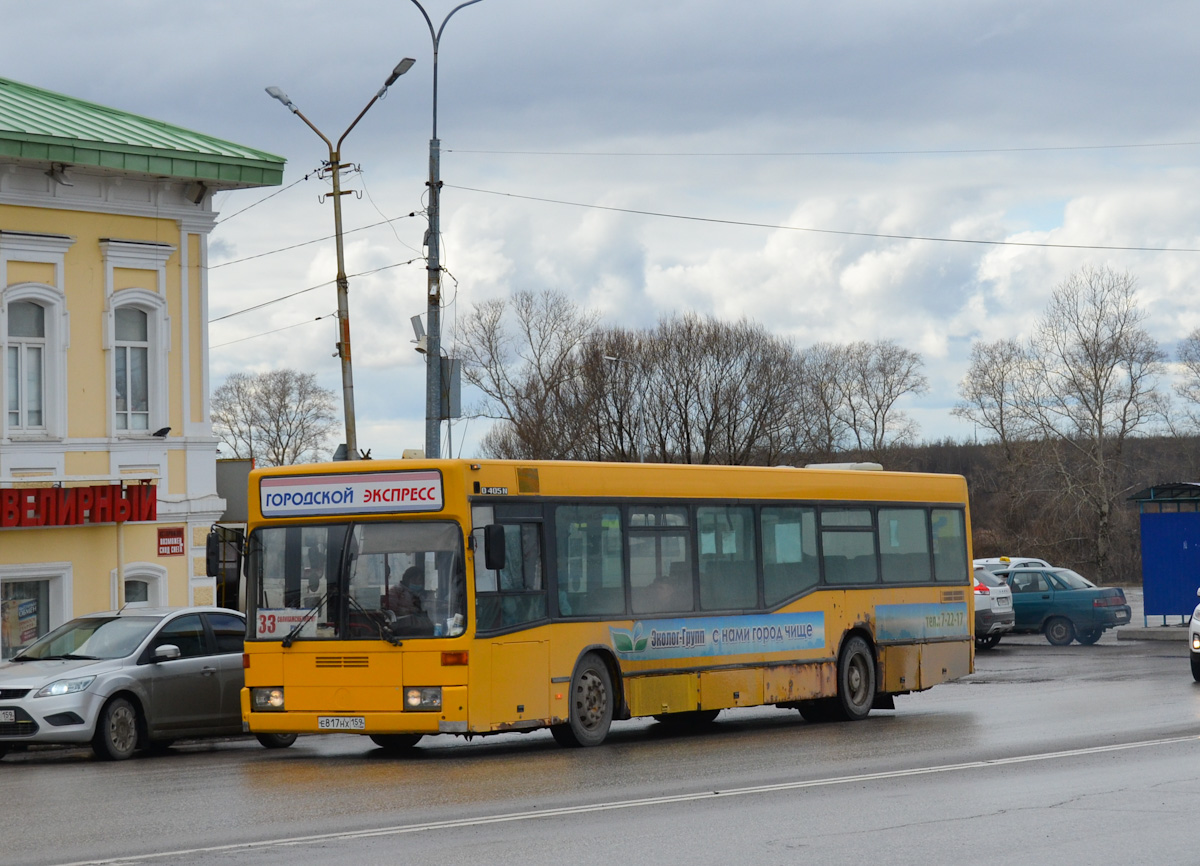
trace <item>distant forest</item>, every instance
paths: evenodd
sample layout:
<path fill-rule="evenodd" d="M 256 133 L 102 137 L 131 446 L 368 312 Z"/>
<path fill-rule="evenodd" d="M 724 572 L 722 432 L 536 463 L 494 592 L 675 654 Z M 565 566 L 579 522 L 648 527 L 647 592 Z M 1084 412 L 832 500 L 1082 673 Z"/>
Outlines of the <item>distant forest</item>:
<path fill-rule="evenodd" d="M 887 459 L 884 469 L 960 474 L 968 480 L 974 556 L 978 558 L 1008 555 L 1037 557 L 1076 570 L 1092 580 L 1123 585 L 1141 585 L 1141 568 L 1138 505 L 1127 498 L 1151 486 L 1175 482 L 1200 481 L 1200 436 L 1157 436 L 1128 438 L 1118 476 L 1120 495 L 1111 515 L 1111 546 L 1106 577 L 1097 574 L 1095 513 L 1081 502 L 1073 504 L 1070 491 L 1065 491 L 1056 474 L 1047 469 L 1047 462 L 1036 459 L 1038 452 L 1052 449 L 1052 443 L 1028 443 L 1019 463 L 1009 464 L 999 443 L 965 444 L 949 441 L 893 449 Z"/>

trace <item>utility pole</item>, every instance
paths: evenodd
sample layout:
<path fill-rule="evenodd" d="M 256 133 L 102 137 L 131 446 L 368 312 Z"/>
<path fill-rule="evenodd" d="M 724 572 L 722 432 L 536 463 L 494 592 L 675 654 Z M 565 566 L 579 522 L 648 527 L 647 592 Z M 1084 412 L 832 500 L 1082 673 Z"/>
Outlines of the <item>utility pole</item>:
<path fill-rule="evenodd" d="M 294 113 L 326 143 L 329 153 L 326 165 L 332 179 L 332 192 L 334 216 L 337 269 L 336 279 L 339 327 L 339 339 L 336 354 L 340 357 L 343 387 L 344 421 L 347 459 L 356 459 L 360 456 L 357 445 L 348 300 L 348 279 L 345 271 L 341 206 L 342 189 L 340 183 L 340 174 L 343 167 L 340 156 L 342 142 L 377 100 L 383 96 L 389 87 L 415 63 L 414 58 L 405 58 L 396 65 L 382 87 L 339 138 L 336 146 L 293 104 L 284 91 L 274 86 L 266 88 L 266 92 Z"/>
<path fill-rule="evenodd" d="M 459 10 L 481 0 L 467 0 L 450 11 L 436 30 L 427 12 L 418 0 L 411 0 L 423 16 L 428 26 L 433 46 L 433 73 L 432 130 L 429 152 L 429 177 L 428 232 L 426 236 L 428 280 L 427 301 L 427 339 L 426 420 L 425 457 L 435 459 L 440 457 L 440 429 L 443 389 L 440 338 L 441 286 L 440 243 L 440 142 L 437 131 L 438 55 L 441 35 L 449 19 Z"/>

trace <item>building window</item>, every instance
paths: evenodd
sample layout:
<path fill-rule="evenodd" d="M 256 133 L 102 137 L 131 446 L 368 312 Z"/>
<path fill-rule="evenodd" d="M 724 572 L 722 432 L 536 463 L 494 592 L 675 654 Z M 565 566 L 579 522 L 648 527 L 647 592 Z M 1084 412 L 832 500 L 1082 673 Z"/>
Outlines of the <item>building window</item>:
<path fill-rule="evenodd" d="M 143 606 L 147 606 L 149 602 L 149 594 L 150 588 L 148 582 L 144 580 L 132 579 L 124 581 L 124 593 L 125 605 L 130 607 Z"/>
<path fill-rule="evenodd" d="M 137 430 L 148 430 L 150 414 L 149 379 L 149 318 L 146 312 L 136 307 L 120 307 L 115 312 L 114 330 L 115 342 L 115 405 L 116 429 L 120 431 Z"/>
<path fill-rule="evenodd" d="M 141 562 L 126 563 L 121 576 L 116 569 L 110 570 L 110 604 L 113 609 L 124 607 L 162 607 L 168 603 L 167 572 L 165 568 L 151 563 Z"/>
<path fill-rule="evenodd" d="M 8 305 L 8 337 L 6 357 L 7 379 L 7 421 L 9 430 L 45 430 L 44 402 L 45 398 L 46 312 L 41 305 L 28 301 L 18 301 Z"/>
<path fill-rule="evenodd" d="M 0 656 L 7 660 L 38 638 L 49 631 L 50 595 L 49 580 L 7 580 L 0 584 L 0 631 Z"/>

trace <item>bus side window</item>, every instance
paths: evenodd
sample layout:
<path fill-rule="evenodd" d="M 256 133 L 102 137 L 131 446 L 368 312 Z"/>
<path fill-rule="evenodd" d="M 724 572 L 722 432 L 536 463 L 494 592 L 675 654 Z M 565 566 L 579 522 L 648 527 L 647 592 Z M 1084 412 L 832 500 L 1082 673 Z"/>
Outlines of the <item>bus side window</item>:
<path fill-rule="evenodd" d="M 589 616 L 623 614 L 625 610 L 622 527 L 619 508 L 611 505 L 559 505 L 555 509 L 557 564 L 556 573 L 559 613 L 564 616 Z"/>
<path fill-rule="evenodd" d="M 763 567 L 765 604 L 771 607 L 815 587 L 819 581 L 816 518 L 815 508 L 807 507 L 777 507 L 763 506 L 760 515 L 760 532 L 763 548 Z"/>
<path fill-rule="evenodd" d="M 541 523 L 501 523 L 505 539 L 504 568 L 497 570 L 486 570 L 482 549 L 477 548 L 476 554 L 477 626 L 484 630 L 501 628 L 545 619 L 548 615 L 541 540 Z M 483 535 L 482 530 L 477 530 L 478 537 Z"/>

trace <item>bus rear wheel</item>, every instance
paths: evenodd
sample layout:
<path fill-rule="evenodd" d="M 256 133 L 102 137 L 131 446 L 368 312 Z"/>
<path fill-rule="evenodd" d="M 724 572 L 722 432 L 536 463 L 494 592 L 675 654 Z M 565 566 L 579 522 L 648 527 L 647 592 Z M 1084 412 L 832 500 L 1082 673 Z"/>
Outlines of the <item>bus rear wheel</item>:
<path fill-rule="evenodd" d="M 846 642 L 838 661 L 838 707 L 843 718 L 852 721 L 858 721 L 866 718 L 873 704 L 875 695 L 875 669 L 873 655 L 867 642 L 859 636 L 854 636 Z"/>
<path fill-rule="evenodd" d="M 566 723 L 551 726 L 552 737 L 561 745 L 569 747 L 593 746 L 601 744 L 607 735 L 614 713 L 614 703 L 612 679 L 607 666 L 597 653 L 587 653 L 581 659 L 572 678 L 569 696 L 568 719 Z"/>
<path fill-rule="evenodd" d="M 370 734 L 370 739 L 378 746 L 387 751 L 396 752 L 408 750 L 415 746 L 422 736 L 415 734 Z"/>

